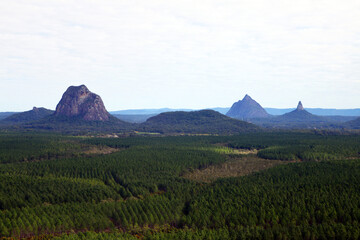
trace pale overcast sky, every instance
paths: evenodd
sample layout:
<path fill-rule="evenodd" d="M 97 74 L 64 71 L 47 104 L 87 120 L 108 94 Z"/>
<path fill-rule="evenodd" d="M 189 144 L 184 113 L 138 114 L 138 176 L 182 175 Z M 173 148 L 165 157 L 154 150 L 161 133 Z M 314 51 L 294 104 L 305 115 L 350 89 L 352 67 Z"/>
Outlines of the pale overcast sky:
<path fill-rule="evenodd" d="M 186 108 L 229 107 L 247 93 L 265 107 L 295 107 L 300 99 L 306 107 L 341 108 L 360 108 L 360 0 L 354 0 L 205 0 L 112 0 L 78 0 L 74 1 L 58 0 L 0 0 L 0 111 L 20 111 L 29 110 L 34 106 L 54 109 L 68 86 L 84 84 L 93 92 L 101 96 L 108 110 L 115 110 L 139 108 Z"/>

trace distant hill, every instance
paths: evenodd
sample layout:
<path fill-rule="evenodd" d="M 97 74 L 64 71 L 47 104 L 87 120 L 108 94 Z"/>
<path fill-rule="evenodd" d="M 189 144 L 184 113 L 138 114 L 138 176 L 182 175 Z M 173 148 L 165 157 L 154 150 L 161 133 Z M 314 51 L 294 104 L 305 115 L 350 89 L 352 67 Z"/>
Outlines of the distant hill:
<path fill-rule="evenodd" d="M 247 132 L 252 132 L 257 131 L 260 129 L 252 124 L 242 121 L 230 118 L 215 111 L 211 110 L 200 110 L 202 111 L 185 112 L 181 111 L 177 112 L 172 112 L 162 113 L 156 116 L 150 118 L 144 123 L 140 125 L 143 131 L 165 133 L 177 133 L 200 134 L 235 134 Z"/>
<path fill-rule="evenodd" d="M 309 112 L 316 115 L 323 116 L 346 116 L 353 117 L 360 116 L 360 108 L 354 109 L 334 109 L 328 108 L 330 109 L 324 108 L 304 108 Z M 118 115 L 147 115 L 158 114 L 163 112 L 184 111 L 197 111 L 200 109 L 178 109 L 162 108 L 160 109 L 134 109 L 114 111 L 109 112 L 114 115 L 120 114 Z M 270 115 L 282 115 L 286 113 L 291 112 L 297 108 L 263 108 Z M 230 108 L 220 107 L 215 108 L 205 108 L 207 109 L 217 111 L 223 114 L 226 114 Z M 0 117 L 1 119 L 1 112 Z"/>
<path fill-rule="evenodd" d="M 165 112 L 184 111 L 194 111 L 191 109 L 177 109 L 165 108 L 162 108 L 158 109 L 133 109 L 114 111 L 109 112 L 114 115 L 150 115 L 154 114 L 156 115 Z"/>
<path fill-rule="evenodd" d="M 187 112 L 194 111 L 198 111 L 200 110 L 188 109 L 178 109 L 163 108 L 159 109 L 133 109 L 127 110 L 111 111 L 110 114 L 123 121 L 131 123 L 142 123 L 144 122 L 151 117 L 152 117 L 164 112 L 173 112 L 182 111 Z M 218 107 L 216 108 L 202 109 L 205 110 L 213 110 L 225 115 L 229 108 L 222 108 Z"/>
<path fill-rule="evenodd" d="M 273 116 L 269 118 L 265 119 L 252 119 L 252 122 L 256 124 L 264 127 L 273 128 L 302 129 L 313 128 L 339 128 L 339 122 L 344 121 L 349 117 L 345 117 L 333 116 L 334 117 L 326 116 L 319 116 L 312 114 L 306 110 L 305 110 L 300 100 L 296 109 L 288 113 L 278 116 Z"/>
<path fill-rule="evenodd" d="M 278 119 L 295 122 L 314 121 L 323 121 L 323 118 L 320 117 L 312 114 L 305 110 L 301 102 L 300 100 L 296 109 L 290 112 L 278 117 Z"/>
<path fill-rule="evenodd" d="M 221 113 L 224 114 L 229 110 L 229 108 L 215 107 L 216 108 L 197 109 L 174 109 L 170 108 L 150 109 L 131 109 L 114 111 L 110 111 L 110 114 L 115 115 L 156 115 L 165 112 L 185 111 L 186 112 L 204 110 L 213 110 Z"/>
<path fill-rule="evenodd" d="M 344 125 L 345 128 L 358 129 L 360 129 L 360 117 L 357 118 L 351 121 L 346 122 Z"/>
<path fill-rule="evenodd" d="M 243 120 L 255 118 L 265 118 L 269 117 L 269 115 L 261 106 L 261 105 L 254 100 L 248 95 L 246 95 L 243 99 L 238 101 L 234 103 L 230 109 L 226 114 L 227 116 L 238 119 Z"/>
<path fill-rule="evenodd" d="M 0 121 L 14 114 L 19 113 L 17 112 L 0 112 Z"/>
<path fill-rule="evenodd" d="M 151 117 L 158 115 L 156 114 L 113 114 L 113 116 L 123 121 L 131 123 L 142 123 L 144 122 Z"/>
<path fill-rule="evenodd" d="M 214 107 L 216 108 L 209 108 L 204 110 L 213 110 L 218 112 L 224 115 L 226 115 L 226 114 L 229 110 L 231 108 L 218 107 Z"/>
<path fill-rule="evenodd" d="M 39 120 L 40 119 L 44 118 L 53 114 L 54 112 L 55 111 L 44 108 L 38 108 L 34 107 L 32 110 L 13 114 L 2 120 L 5 122 L 9 124 L 13 123 L 14 124 L 30 122 Z"/>
<path fill-rule="evenodd" d="M 360 108 L 354 109 L 336 109 L 318 108 L 304 108 L 310 113 L 320 116 L 347 116 L 351 117 L 356 116 L 360 116 Z M 274 115 L 281 115 L 292 111 L 296 109 L 294 108 L 287 108 L 283 109 L 277 108 L 264 108 L 269 114 Z"/>

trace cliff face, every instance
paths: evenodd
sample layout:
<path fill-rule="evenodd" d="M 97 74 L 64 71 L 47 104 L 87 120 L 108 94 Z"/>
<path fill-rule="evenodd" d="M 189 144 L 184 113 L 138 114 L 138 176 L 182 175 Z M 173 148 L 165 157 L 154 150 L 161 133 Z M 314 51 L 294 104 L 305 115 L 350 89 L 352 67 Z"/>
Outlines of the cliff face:
<path fill-rule="evenodd" d="M 107 111 L 100 96 L 89 91 L 85 84 L 80 86 L 70 86 L 63 95 L 62 98 L 56 107 L 55 116 L 80 117 L 84 120 L 89 121 L 108 121 L 110 115 Z"/>

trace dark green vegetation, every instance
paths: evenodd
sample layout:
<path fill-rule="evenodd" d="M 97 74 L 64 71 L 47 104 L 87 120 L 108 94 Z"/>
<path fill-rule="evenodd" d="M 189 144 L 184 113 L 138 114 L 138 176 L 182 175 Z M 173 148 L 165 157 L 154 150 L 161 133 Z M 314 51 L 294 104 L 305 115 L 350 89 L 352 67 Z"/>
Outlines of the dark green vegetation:
<path fill-rule="evenodd" d="M 360 234 L 360 136 L 326 135 L 311 133 L 252 133 L 239 136 L 190 136 L 106 138 L 61 136 L 56 134 L 0 133 L 0 236 L 16 238 L 36 236 L 40 239 L 200 239 L 327 239 L 331 238 L 358 239 Z M 223 163 L 234 157 L 234 149 L 258 149 L 258 157 L 285 160 L 297 160 L 296 163 L 282 164 L 273 168 L 246 176 L 234 178 L 223 178 L 209 184 L 195 182 L 182 177 L 185 173 Z M 115 148 L 119 151 L 106 155 L 97 153 L 89 154 L 83 153 L 90 148 Z"/>
<path fill-rule="evenodd" d="M 129 132 L 134 130 L 134 125 L 120 120 L 115 117 L 111 116 L 109 117 L 109 121 L 84 121 L 81 117 L 75 117 L 57 116 L 51 115 L 37 121 L 33 121 L 24 123 L 19 125 L 12 126 L 11 130 L 16 129 L 36 131 L 56 132 L 60 133 L 71 134 L 78 134 L 102 133 L 125 132 Z"/>
<path fill-rule="evenodd" d="M 134 134 L 135 131 L 156 133 L 173 134 L 225 134 L 225 135 L 259 131 L 260 128 L 250 123 L 233 119 L 212 110 L 201 110 L 203 111 L 185 112 L 174 112 L 162 113 L 156 116 L 151 117 L 144 123 L 138 124 L 126 122 L 110 115 L 108 121 L 84 121 L 81 116 L 75 116 L 71 117 L 50 115 L 35 121 L 31 120 L 24 122 L 19 122 L 1 121 L 2 128 L 11 130 L 20 129 L 22 130 L 54 132 L 69 134 L 83 135 L 97 133 L 109 133 Z"/>
<path fill-rule="evenodd" d="M 184 112 L 172 112 L 162 113 L 156 116 L 149 118 L 145 123 L 140 126 L 146 131 L 150 132 L 171 133 L 183 133 L 206 134 L 236 134 L 240 133 L 249 132 L 259 131 L 259 128 L 252 124 L 242 121 L 236 120 L 221 114 L 215 111 L 211 110 L 200 110 L 202 111 Z"/>

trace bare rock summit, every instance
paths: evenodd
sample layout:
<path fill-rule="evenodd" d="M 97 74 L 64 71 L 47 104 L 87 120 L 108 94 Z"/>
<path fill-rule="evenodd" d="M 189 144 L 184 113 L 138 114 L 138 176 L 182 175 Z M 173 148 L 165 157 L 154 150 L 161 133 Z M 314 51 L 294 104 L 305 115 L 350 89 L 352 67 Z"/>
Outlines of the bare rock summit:
<path fill-rule="evenodd" d="M 96 94 L 91 92 L 84 84 L 80 86 L 70 86 L 63 95 L 62 98 L 56 107 L 55 116 L 78 117 L 84 120 L 89 121 L 109 121 L 110 115 L 107 111 L 100 96 Z"/>
<path fill-rule="evenodd" d="M 299 111 L 304 110 L 304 108 L 301 101 L 299 101 L 296 111 L 297 110 Z"/>

